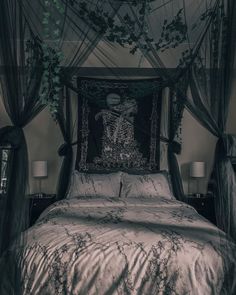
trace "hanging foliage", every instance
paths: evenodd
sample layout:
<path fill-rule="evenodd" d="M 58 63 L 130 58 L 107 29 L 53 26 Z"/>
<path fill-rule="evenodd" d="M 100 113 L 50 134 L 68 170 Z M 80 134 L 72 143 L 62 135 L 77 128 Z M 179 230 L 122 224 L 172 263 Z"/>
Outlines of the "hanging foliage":
<path fill-rule="evenodd" d="M 97 7 L 93 11 L 89 6 L 87 1 L 80 1 L 78 5 L 78 12 L 80 17 L 83 21 L 88 22 L 92 29 L 98 33 L 103 34 L 108 41 L 117 43 L 123 47 L 127 45 L 131 45 L 130 53 L 134 54 L 140 46 L 141 47 L 147 50 L 151 50 L 147 45 L 150 41 L 154 45 L 157 51 L 164 51 L 170 48 L 174 48 L 186 41 L 187 27 L 183 17 L 183 8 L 179 10 L 174 18 L 169 22 L 165 19 L 163 23 L 161 36 L 157 42 L 154 42 L 154 40 L 149 34 L 148 26 L 146 22 L 146 17 L 150 12 L 150 2 L 154 1 L 130 1 L 129 5 L 135 9 L 135 18 L 127 12 L 124 16 L 121 23 L 116 23 L 114 18 L 111 18 L 108 13 L 101 8 Z M 76 1 L 72 1 L 74 6 Z"/>
<path fill-rule="evenodd" d="M 43 16 L 44 40 L 42 47 L 43 53 L 42 63 L 43 67 L 43 75 L 41 84 L 40 95 L 40 99 L 43 104 L 47 104 L 51 113 L 52 117 L 56 120 L 56 115 L 58 110 L 59 104 L 59 94 L 61 89 L 60 76 L 60 72 L 61 70 L 60 65 L 63 58 L 63 53 L 58 48 L 58 44 L 60 40 L 61 32 L 59 28 L 64 11 L 65 11 L 64 6 L 60 0 L 55 0 L 51 1 L 47 0 L 44 0 L 45 12 L 44 10 Z M 52 19 L 52 15 L 55 15 L 55 11 L 58 16 L 56 20 Z M 49 45 L 47 42 L 48 39 L 51 43 Z"/>
<path fill-rule="evenodd" d="M 156 49 L 157 53 L 176 48 L 188 41 L 188 33 L 189 29 L 186 22 L 184 8 L 180 8 L 176 13 L 172 19 L 164 19 L 161 29 L 159 40 L 154 40 L 151 34 L 148 21 L 149 14 L 152 12 L 151 4 L 155 0 L 147 0 L 139 1 L 135 0 L 125 1 L 121 1 L 121 3 L 127 5 L 127 12 L 123 12 L 122 17 L 118 12 L 116 18 L 112 17 L 101 2 L 100 5 L 91 5 L 89 1 L 68 0 L 70 1 L 56 0 L 51 1 L 44 0 L 44 4 L 45 10 L 43 16 L 43 21 L 45 40 L 53 40 L 54 47 L 45 42 L 43 45 L 43 62 L 44 72 L 40 96 L 43 103 L 48 104 L 53 117 L 56 118 L 59 99 L 60 85 L 60 65 L 63 58 L 62 52 L 56 48 L 60 40 L 61 33 L 60 29 L 61 21 L 65 13 L 65 4 L 70 9 L 75 9 L 78 18 L 89 26 L 93 31 L 102 36 L 110 42 L 116 43 L 123 47 L 129 46 L 131 54 L 135 54 L 138 49 L 144 50 L 146 52 L 150 51 L 151 47 Z M 192 61 L 195 53 L 189 44 L 189 48 L 182 51 L 177 68 L 186 68 Z M 213 18 L 215 12 L 213 8 L 207 8 L 199 17 L 195 23 L 191 27 L 192 32 L 201 23 Z"/>

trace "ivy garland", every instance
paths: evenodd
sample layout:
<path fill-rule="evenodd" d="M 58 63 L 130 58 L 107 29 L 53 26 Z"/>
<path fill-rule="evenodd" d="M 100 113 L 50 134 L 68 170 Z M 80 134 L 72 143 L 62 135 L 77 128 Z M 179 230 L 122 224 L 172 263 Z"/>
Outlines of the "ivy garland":
<path fill-rule="evenodd" d="M 143 49 L 148 52 L 150 49 L 150 42 L 156 50 L 162 52 L 171 48 L 175 48 L 182 44 L 187 40 L 187 33 L 188 29 L 184 19 L 184 11 L 182 7 L 178 12 L 170 22 L 166 18 L 163 22 L 161 35 L 157 43 L 149 34 L 146 22 L 146 15 L 151 11 L 150 3 L 155 0 L 145 0 L 141 1 L 135 0 L 130 0 L 129 5 L 135 9 L 135 20 L 127 12 L 123 17 L 123 23 L 117 24 L 107 11 L 98 6 L 94 10 L 89 6 L 87 1 L 69 0 L 68 4 L 72 6 L 76 5 L 76 9 L 80 18 L 96 32 L 104 36 L 108 41 L 117 43 L 123 47 L 127 45 L 131 46 L 130 53 L 133 54 L 139 49 Z M 63 58 L 63 53 L 54 46 L 54 49 L 47 44 L 45 42 L 42 47 L 43 49 L 43 64 L 44 72 L 42 82 L 40 97 L 41 101 L 49 106 L 50 112 L 55 120 L 59 104 L 59 93 L 61 88 L 60 83 L 60 64 Z M 44 0 L 45 10 L 43 20 L 45 39 L 53 40 L 56 45 L 60 38 L 60 21 L 63 17 L 65 10 L 63 1 L 59 0 Z M 188 49 L 182 52 L 178 67 L 183 68 L 192 60 L 193 54 L 193 49 Z M 213 9 L 207 9 L 200 17 L 198 21 L 192 26 L 193 31 L 199 23 L 204 21 L 213 15 Z M 58 20 L 52 19 L 52 16 L 59 15 Z"/>
<path fill-rule="evenodd" d="M 54 43 L 54 46 L 50 46 L 44 41 L 42 46 L 43 54 L 42 62 L 43 68 L 43 75 L 41 83 L 40 95 L 40 99 L 43 104 L 47 104 L 53 119 L 57 120 L 57 113 L 59 105 L 61 85 L 60 80 L 60 74 L 61 70 L 60 65 L 63 58 L 63 53 L 57 47 L 60 40 L 60 25 L 62 17 L 64 13 L 65 9 L 60 0 L 44 0 L 45 10 L 43 14 L 43 18 L 44 40 L 50 40 Z M 52 12 L 54 16 L 55 11 L 59 16 L 56 21 L 52 20 Z"/>
<path fill-rule="evenodd" d="M 161 36 L 156 43 L 153 38 L 149 36 L 146 20 L 146 16 L 151 10 L 150 3 L 155 0 L 145 0 L 141 1 L 133 0 L 128 1 L 130 6 L 136 8 L 136 18 L 134 21 L 127 12 L 123 17 L 123 23 L 119 24 L 115 23 L 115 20 L 105 11 L 96 7 L 96 10 L 91 10 L 86 1 L 71 0 L 69 4 L 73 5 L 77 4 L 77 7 L 80 18 L 92 27 L 94 31 L 100 34 L 103 34 L 106 39 L 111 42 L 117 43 L 123 47 L 127 45 L 131 46 L 130 53 L 134 55 L 139 48 L 147 52 L 150 51 L 150 46 L 147 45 L 151 43 L 157 52 L 163 52 L 171 48 L 175 48 L 187 41 L 187 33 L 188 29 L 184 19 L 184 8 L 180 9 L 170 22 L 166 18 L 163 22 Z M 181 57 L 179 61 L 178 68 L 184 68 L 190 63 L 193 57 L 193 51 L 190 47 L 181 53 Z M 209 8 L 205 12 L 201 14 L 199 20 L 192 26 L 191 30 L 193 30 L 202 22 L 213 16 L 214 12 L 213 8 Z M 220 10 L 223 7 L 219 7 Z"/>

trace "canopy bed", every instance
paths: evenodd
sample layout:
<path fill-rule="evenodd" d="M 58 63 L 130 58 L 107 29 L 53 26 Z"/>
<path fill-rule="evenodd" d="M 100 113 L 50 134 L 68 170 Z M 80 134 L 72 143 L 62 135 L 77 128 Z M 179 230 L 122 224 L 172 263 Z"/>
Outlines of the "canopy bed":
<path fill-rule="evenodd" d="M 232 68 L 235 51 L 235 3 L 231 0 L 206 1 L 205 5 L 194 6 L 198 16 L 188 12 L 185 1 L 158 6 L 158 1 L 85 1 L 54 0 L 52 5 L 48 0 L 37 1 L 15 0 L 10 3 L 0 2 L 0 58 L 2 65 L 1 83 L 4 105 L 14 126 L 6 126 L 0 129 L 0 145 L 10 145 L 12 151 L 7 172 L 6 192 L 1 201 L 2 207 L 0 245 L 1 294 L 221 294 L 236 294 L 235 275 L 236 271 L 235 230 L 235 177 L 231 162 L 235 157 L 235 136 L 225 134 L 225 128 L 232 81 Z M 62 131 L 64 142 L 58 152 L 63 159 L 57 190 L 57 201 L 44 212 L 34 226 L 25 231 L 27 222 L 26 189 L 28 171 L 27 146 L 22 128 L 27 124 L 47 105 Z M 192 207 L 184 203 L 184 194 L 176 154 L 181 153 L 181 119 L 185 107 L 211 132 L 219 138 L 212 175 L 213 188 L 216 196 L 218 228 L 199 215 Z M 141 53 L 140 63 L 144 56 L 157 74 L 154 79 L 125 79 L 115 74 L 111 67 L 116 65 L 105 51 L 115 42 L 123 47 L 129 44 L 131 54 Z M 78 71 L 91 53 L 107 67 L 113 79 L 78 78 Z M 71 91 L 78 93 L 78 132 L 75 141 L 73 135 Z M 73 147 L 77 147 L 75 169 L 73 165 Z M 153 31 L 159 20 L 162 24 L 159 33 Z M 165 160 L 167 172 L 162 170 L 162 160 Z M 98 44 L 103 39 L 104 51 Z M 171 56 L 175 63 L 170 70 Z M 167 18 L 163 18 L 164 8 Z"/>
<path fill-rule="evenodd" d="M 78 187 L 68 195 L 68 199 L 57 202 L 45 211 L 34 226 L 27 231 L 27 241 L 24 247 L 18 249 L 17 254 L 21 257 L 20 262 L 22 286 L 22 294 L 194 294 L 235 294 L 235 280 L 236 252 L 235 244 L 227 240 L 225 234 L 198 214 L 193 208 L 182 202 L 175 200 L 172 195 L 158 196 L 156 191 L 155 196 L 146 195 L 139 196 L 134 188 L 128 188 L 130 197 L 127 193 L 127 187 L 130 183 L 130 178 L 145 178 L 138 175 L 122 175 L 125 185 L 122 198 L 110 193 L 109 197 L 103 194 L 120 190 L 114 184 L 118 184 L 119 173 L 108 177 L 90 176 L 91 181 L 98 184 L 98 180 L 106 182 L 106 190 L 101 196 L 101 190 L 96 189 L 97 194 L 92 195 L 91 188 L 91 182 L 85 189 L 91 196 L 80 197 Z M 7 276 L 15 274 L 7 263 L 7 267 L 1 277 L 3 284 L 2 294 L 9 294 L 11 282 Z M 77 178 L 77 185 L 81 184 L 80 175 L 76 174 L 73 178 Z M 12 257 L 9 251 L 4 258 L 7 262 Z M 80 185 L 81 194 L 84 193 Z"/>
<path fill-rule="evenodd" d="M 22 294 L 187 294 L 234 294 L 236 285 L 235 279 L 236 263 L 236 245 L 219 229 L 197 213 L 192 207 L 183 202 L 176 200 L 169 172 L 160 171 L 160 146 L 163 139 L 167 145 L 169 140 L 160 137 L 162 101 L 161 79 L 131 80 L 117 80 L 80 78 L 78 82 L 79 93 L 78 104 L 78 140 L 74 143 L 77 147 L 76 169 L 72 174 L 66 198 L 51 205 L 40 217 L 36 224 L 22 234 L 23 245 L 17 240 L 2 257 L 1 263 L 6 266 L 2 275 L 2 294 L 10 294 L 12 289 L 11 280 L 16 274 L 20 276 Z M 6 262 L 14 258 L 19 269 L 14 269 L 15 264 Z M 68 152 L 65 145 L 60 151 Z"/>

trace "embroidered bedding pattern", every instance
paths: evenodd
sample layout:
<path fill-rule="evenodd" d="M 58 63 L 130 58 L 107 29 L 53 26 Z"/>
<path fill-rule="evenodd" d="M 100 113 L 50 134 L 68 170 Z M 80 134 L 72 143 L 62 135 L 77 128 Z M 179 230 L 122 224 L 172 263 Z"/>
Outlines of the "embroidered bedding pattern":
<path fill-rule="evenodd" d="M 119 197 L 120 191 L 121 182 L 121 178 L 122 172 L 118 172 L 105 174 L 95 174 L 81 173 L 75 170 L 72 174 L 71 180 L 67 196 L 67 198 L 80 197 L 84 196 L 95 197 Z"/>
<path fill-rule="evenodd" d="M 79 171 L 95 170 L 132 168 L 139 169 L 155 169 L 159 168 L 159 134 L 160 122 L 161 98 L 158 94 L 159 88 L 159 83 L 157 80 L 131 81 L 124 81 L 83 79 L 79 81 L 80 96 L 79 111 L 78 141 L 82 145 L 78 147 L 77 160 L 77 167 Z"/>
<path fill-rule="evenodd" d="M 186 204 L 165 197 L 153 198 L 92 198 L 87 197 L 68 199 L 55 203 L 45 211 L 35 225 L 24 234 L 27 240 L 23 247 L 17 248 L 16 262 L 21 271 L 21 279 L 23 283 L 23 295 L 35 294 L 40 295 L 51 294 L 58 295 L 67 294 L 76 295 L 80 294 L 93 295 L 111 294 L 116 295 L 184 295 L 188 294 L 201 295 L 234 295 L 236 283 L 235 271 L 236 267 L 236 248 L 234 243 L 226 239 L 226 235 L 198 214 L 193 208 Z M 6 294 L 11 294 L 8 274 L 14 273 L 14 270 L 7 270 L 1 279 L 6 289 Z M 2 259 L 12 259 L 11 251 L 7 251 Z"/>
<path fill-rule="evenodd" d="M 122 180 L 121 197 L 130 197 L 161 197 L 165 197 L 169 199 L 175 199 L 170 186 L 167 173 L 163 171 L 158 173 L 138 175 L 134 175 L 126 173 L 122 173 L 121 182 Z"/>

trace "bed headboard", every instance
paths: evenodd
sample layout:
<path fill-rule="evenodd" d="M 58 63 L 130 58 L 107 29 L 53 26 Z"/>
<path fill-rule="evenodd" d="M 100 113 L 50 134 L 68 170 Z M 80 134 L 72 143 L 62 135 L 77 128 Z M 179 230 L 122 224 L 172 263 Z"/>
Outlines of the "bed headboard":
<path fill-rule="evenodd" d="M 160 162 L 160 131 L 161 109 L 161 79 L 123 80 L 93 79 L 89 78 L 78 78 L 79 95 L 78 100 L 78 144 L 76 162 L 76 169 L 80 171 L 105 171 L 107 172 L 119 170 L 128 171 L 143 171 L 158 170 Z"/>

